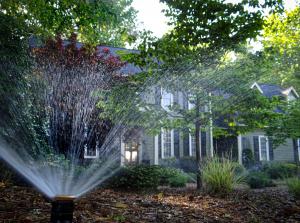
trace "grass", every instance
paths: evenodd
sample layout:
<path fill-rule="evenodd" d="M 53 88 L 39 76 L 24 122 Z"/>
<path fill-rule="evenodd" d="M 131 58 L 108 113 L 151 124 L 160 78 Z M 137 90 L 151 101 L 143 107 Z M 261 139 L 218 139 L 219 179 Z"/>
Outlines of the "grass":
<path fill-rule="evenodd" d="M 296 177 L 288 179 L 287 178 L 286 184 L 287 182 L 288 189 L 291 194 L 297 199 L 300 199 L 300 179 Z"/>
<path fill-rule="evenodd" d="M 243 181 L 244 177 L 240 174 L 236 174 L 236 163 L 231 161 L 227 159 L 215 157 L 206 162 L 203 167 L 202 170 L 202 177 L 205 189 L 211 194 L 224 195 L 231 193 L 235 185 Z"/>

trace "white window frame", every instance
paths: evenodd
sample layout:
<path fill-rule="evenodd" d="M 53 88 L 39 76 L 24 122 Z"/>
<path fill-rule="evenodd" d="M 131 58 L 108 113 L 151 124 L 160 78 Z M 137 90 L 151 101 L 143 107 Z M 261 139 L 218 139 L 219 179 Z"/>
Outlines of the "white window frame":
<path fill-rule="evenodd" d="M 192 135 L 193 134 L 189 133 L 189 156 L 193 157 L 191 156 L 193 156 L 192 149 Z"/>
<path fill-rule="evenodd" d="M 85 146 L 84 151 L 84 159 L 94 159 L 99 158 L 99 152 L 98 148 L 96 148 L 96 152 L 94 156 L 86 155 L 88 154 L 88 150 Z"/>
<path fill-rule="evenodd" d="M 169 107 L 172 107 L 174 103 L 174 97 L 173 93 L 169 92 L 168 91 L 163 89 L 162 87 L 161 90 L 161 103 L 160 103 L 162 108 L 166 110 L 167 111 L 171 110 L 170 109 Z M 168 106 L 164 106 L 163 103 L 163 94 L 170 94 L 170 98 L 171 104 Z"/>
<path fill-rule="evenodd" d="M 259 160 L 262 161 L 268 161 L 270 160 L 269 153 L 269 140 L 267 136 L 261 135 L 257 137 L 259 137 Z M 266 146 L 267 160 L 262 160 L 261 147 L 261 140 L 262 138 L 266 138 Z"/>
<path fill-rule="evenodd" d="M 161 155 L 162 159 L 169 158 L 170 158 L 174 157 L 174 131 L 173 129 L 169 130 L 162 129 L 161 132 Z M 164 132 L 167 132 L 165 131 L 170 131 L 171 135 L 171 156 L 169 157 L 165 157 L 164 154 Z"/>

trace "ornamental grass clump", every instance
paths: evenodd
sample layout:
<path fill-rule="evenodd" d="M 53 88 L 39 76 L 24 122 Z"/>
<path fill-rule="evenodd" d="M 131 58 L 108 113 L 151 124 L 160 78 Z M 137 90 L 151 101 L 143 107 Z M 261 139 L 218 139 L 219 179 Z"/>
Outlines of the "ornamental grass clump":
<path fill-rule="evenodd" d="M 300 199 L 300 179 L 296 177 L 292 178 L 291 178 L 287 180 L 287 184 L 289 192 L 297 199 Z"/>
<path fill-rule="evenodd" d="M 243 177 L 242 174 L 237 174 L 235 169 L 237 165 L 236 164 L 236 163 L 224 158 L 220 158 L 216 157 L 206 161 L 202 168 L 202 177 L 205 190 L 207 190 L 208 193 L 218 195 L 226 195 L 230 193 L 233 189 L 236 184 L 242 181 Z"/>

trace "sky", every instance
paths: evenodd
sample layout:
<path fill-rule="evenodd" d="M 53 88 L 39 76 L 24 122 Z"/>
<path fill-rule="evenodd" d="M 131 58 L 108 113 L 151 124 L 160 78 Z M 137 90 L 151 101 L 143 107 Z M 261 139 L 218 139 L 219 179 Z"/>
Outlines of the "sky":
<path fill-rule="evenodd" d="M 159 0 L 134 0 L 133 2 L 133 6 L 137 11 L 138 9 L 138 16 L 137 14 L 140 29 L 145 28 L 148 30 L 152 31 L 155 36 L 160 37 L 170 29 L 167 24 L 168 20 L 167 19 L 161 11 L 165 8 L 166 8 L 166 6 L 160 3 Z M 293 9 L 296 5 L 296 1 L 298 0 L 285 0 L 285 6 L 287 10 Z M 227 0 L 231 2 L 236 2 L 240 0 L 238 0 Z"/>

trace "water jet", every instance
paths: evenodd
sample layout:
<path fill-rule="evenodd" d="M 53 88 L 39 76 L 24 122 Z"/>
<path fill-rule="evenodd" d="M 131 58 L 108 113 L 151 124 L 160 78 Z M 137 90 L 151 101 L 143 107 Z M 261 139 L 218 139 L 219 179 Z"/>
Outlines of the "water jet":
<path fill-rule="evenodd" d="M 59 195 L 54 198 L 52 202 L 51 219 L 50 223 L 72 223 L 73 218 L 74 204 L 75 197 L 74 196 L 64 195 Z"/>

